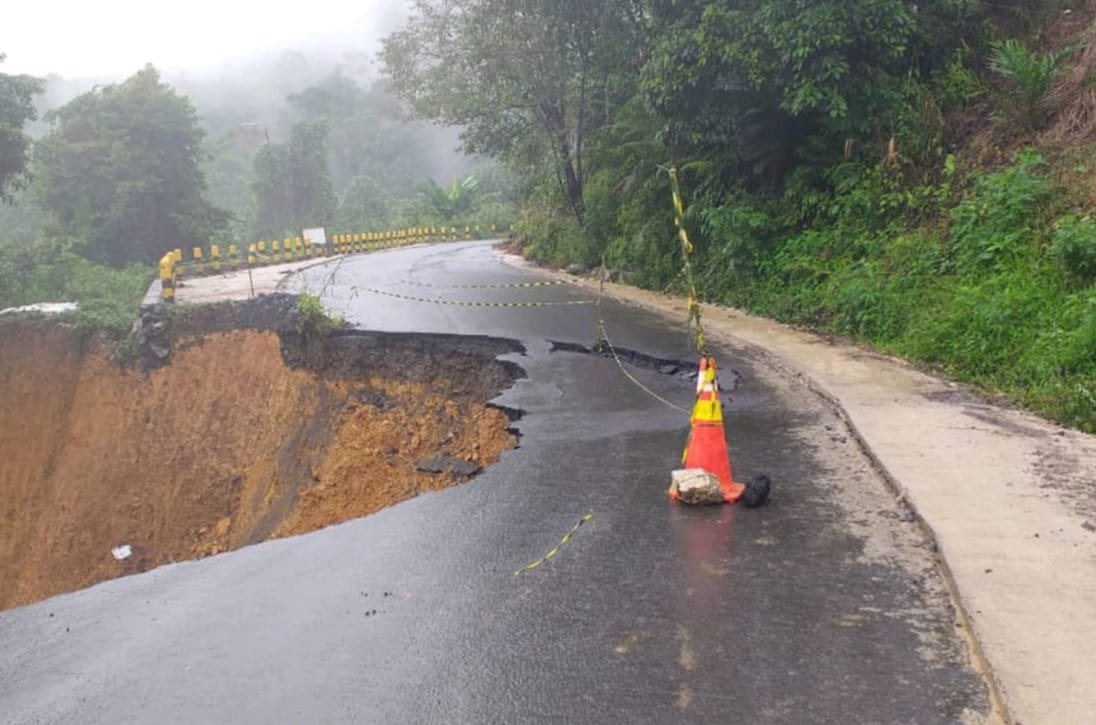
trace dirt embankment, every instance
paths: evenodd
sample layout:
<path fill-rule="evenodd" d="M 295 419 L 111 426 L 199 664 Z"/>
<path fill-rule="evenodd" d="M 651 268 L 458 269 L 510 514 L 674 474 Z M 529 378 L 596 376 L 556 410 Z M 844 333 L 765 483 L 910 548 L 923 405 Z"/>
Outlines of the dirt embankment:
<path fill-rule="evenodd" d="M 512 342 L 488 339 L 355 333 L 307 338 L 269 331 L 239 330 L 176 338 L 170 363 L 147 373 L 117 367 L 106 345 L 42 321 L 21 320 L 0 327 L 0 610 L 170 562 L 209 555 L 275 537 L 294 535 L 367 514 L 420 493 L 461 483 L 515 444 L 507 414 L 485 403 L 511 384 L 519 370 L 494 358 L 516 348 Z M 110 549 L 127 543 L 132 547 L 132 557 L 117 562 Z"/>

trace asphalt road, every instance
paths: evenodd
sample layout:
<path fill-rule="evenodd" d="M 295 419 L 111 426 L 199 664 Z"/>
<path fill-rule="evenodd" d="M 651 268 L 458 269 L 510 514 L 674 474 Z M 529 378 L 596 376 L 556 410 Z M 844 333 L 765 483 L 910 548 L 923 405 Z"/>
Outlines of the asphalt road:
<path fill-rule="evenodd" d="M 372 516 L 310 534 L 152 571 L 0 614 L 0 722 L 651 722 L 926 723 L 979 721 L 989 708 L 984 684 L 972 668 L 928 543 L 870 466 L 833 410 L 798 383 L 781 377 L 747 349 L 717 349 L 725 388 L 739 374 L 726 416 L 734 466 L 739 479 L 764 471 L 775 481 L 772 500 L 765 508 L 682 508 L 666 499 L 669 471 L 678 462 L 688 420 L 630 383 L 610 358 L 551 350 L 550 340 L 591 345 L 597 333 L 593 305 L 498 308 L 414 302 L 375 293 L 464 301 L 590 300 L 574 287 L 454 288 L 445 285 L 502 284 L 538 279 L 501 263 L 489 245 L 473 243 L 409 249 L 348 259 L 308 270 L 298 280 L 357 325 L 375 329 L 490 334 L 520 339 L 528 353 L 512 357 L 529 375 L 497 401 L 523 410 L 521 446 L 467 485 L 414 499 Z M 662 358 L 690 358 L 682 327 L 606 300 L 602 313 L 615 344 Z M 637 379 L 680 406 L 691 405 L 692 381 L 650 369 L 630 368 Z M 587 513 L 593 516 L 549 563 L 519 577 L 514 571 L 545 554 Z"/>

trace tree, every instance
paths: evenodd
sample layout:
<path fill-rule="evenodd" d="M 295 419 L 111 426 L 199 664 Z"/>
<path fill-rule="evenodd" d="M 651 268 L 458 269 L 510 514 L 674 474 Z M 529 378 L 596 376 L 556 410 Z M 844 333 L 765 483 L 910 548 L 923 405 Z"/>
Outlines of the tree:
<path fill-rule="evenodd" d="M 902 106 L 904 93 L 948 62 L 964 28 L 970 27 L 980 4 L 963 0 L 927 0 L 913 4 L 900 0 L 650 0 L 650 55 L 644 67 L 642 86 L 649 104 L 664 121 L 670 143 L 692 158 L 717 159 L 736 176 L 771 185 L 804 160 L 803 154 L 826 156 L 824 163 L 842 159 L 846 141 L 885 138 L 894 132 L 896 110 Z"/>
<path fill-rule="evenodd" d="M 563 198 L 580 225 L 584 214 L 583 188 L 587 140 L 590 130 L 608 122 L 620 94 L 620 85 L 627 82 L 629 60 L 635 57 L 641 11 L 637 0 L 612 3 L 583 0 L 416 0 L 408 26 L 385 40 L 381 57 L 394 89 L 420 117 L 466 128 L 462 138 L 466 152 L 508 158 L 531 155 L 532 148 L 548 156 Z"/>
<path fill-rule="evenodd" d="M 43 81 L 24 75 L 14 76 L 0 73 L 0 201 L 11 202 L 11 192 L 22 185 L 21 177 L 27 166 L 31 141 L 23 130 L 26 123 L 35 120 L 37 116 L 33 101 L 34 96 L 43 90 Z M 0 52 L 0 64 L 6 56 Z"/>
<path fill-rule="evenodd" d="M 443 187 L 431 178 L 419 186 L 419 195 L 430 217 L 437 220 L 447 222 L 462 218 L 471 212 L 477 201 L 479 188 L 479 181 L 473 174 L 462 179 L 454 180 L 448 188 Z"/>
<path fill-rule="evenodd" d="M 200 166 L 203 134 L 188 98 L 176 94 L 150 65 L 119 85 L 110 85 L 80 96 L 48 115 L 52 129 L 36 146 L 34 157 L 37 194 L 43 206 L 51 212 L 61 232 L 85 244 L 89 256 L 118 266 L 131 261 L 155 262 L 167 249 L 203 244 L 226 224 L 227 214 L 204 200 L 205 181 Z"/>
<path fill-rule="evenodd" d="M 386 187 L 370 177 L 360 176 L 353 179 L 347 189 L 339 205 L 337 215 L 337 225 L 340 230 L 348 232 L 371 230 L 380 231 L 389 228 L 395 212 L 395 201 Z"/>
<path fill-rule="evenodd" d="M 261 147 L 255 157 L 252 186 L 255 208 L 254 231 L 258 236 L 275 238 L 287 233 L 295 233 L 305 227 L 330 224 L 334 220 L 336 209 L 336 200 L 328 169 L 326 149 L 327 127 L 323 122 L 303 122 L 294 125 L 288 144 L 267 143 Z"/>
<path fill-rule="evenodd" d="M 339 70 L 302 91 L 288 97 L 289 105 L 295 120 L 324 122 L 329 130 L 327 146 L 332 182 L 338 194 L 345 193 L 354 179 L 365 176 L 383 182 L 394 197 L 403 198 L 412 196 L 418 183 L 431 176 L 449 176 L 464 169 L 460 163 L 454 164 L 452 149 L 456 144 L 456 136 L 451 130 L 409 120 L 400 100 L 389 91 L 384 81 L 377 81 L 366 87 Z"/>

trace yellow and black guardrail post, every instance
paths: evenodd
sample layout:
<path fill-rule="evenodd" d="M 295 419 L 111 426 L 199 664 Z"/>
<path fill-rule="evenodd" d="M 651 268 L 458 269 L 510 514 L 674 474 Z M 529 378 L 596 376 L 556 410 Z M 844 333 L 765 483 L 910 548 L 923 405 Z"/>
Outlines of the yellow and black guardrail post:
<path fill-rule="evenodd" d="M 176 255 L 174 251 L 169 251 L 162 256 L 158 265 L 159 276 L 161 284 L 161 300 L 166 303 L 173 303 L 175 299 L 176 263 Z"/>

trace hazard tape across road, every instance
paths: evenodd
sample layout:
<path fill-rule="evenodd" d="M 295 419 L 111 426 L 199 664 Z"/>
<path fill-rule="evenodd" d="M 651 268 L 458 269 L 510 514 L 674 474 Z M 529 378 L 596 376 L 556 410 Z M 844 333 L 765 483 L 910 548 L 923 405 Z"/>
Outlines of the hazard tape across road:
<path fill-rule="evenodd" d="M 579 520 L 574 526 L 562 539 L 558 545 L 551 550 L 543 557 L 515 571 L 514 576 L 516 577 L 534 570 L 542 565 L 557 555 L 562 547 L 567 544 L 578 530 L 586 523 L 593 518 L 593 513 L 588 513 Z"/>
<path fill-rule="evenodd" d="M 362 291 L 401 300 L 413 302 L 465 307 L 475 307 L 482 308 L 486 307 L 501 308 L 524 308 L 587 305 L 594 303 L 589 300 L 523 301 L 513 302 L 498 302 L 449 300 L 437 298 L 425 298 L 408 295 L 372 288 L 357 288 Z"/>
<path fill-rule="evenodd" d="M 569 284 L 569 282 L 561 280 L 555 280 L 551 281 L 546 281 L 511 283 L 456 284 L 435 284 L 412 281 L 406 281 L 402 283 L 411 286 L 439 289 L 488 289 L 521 288 L 551 287 Z"/>

